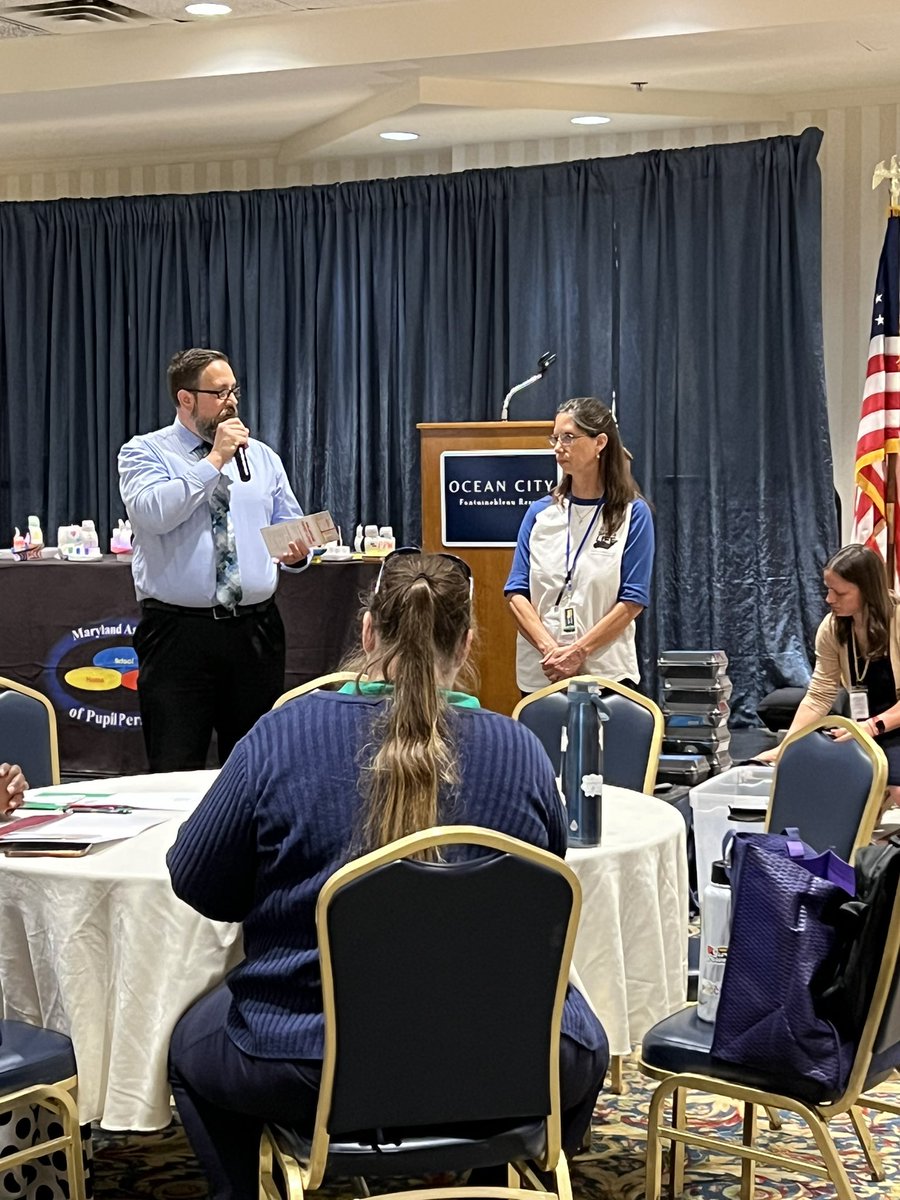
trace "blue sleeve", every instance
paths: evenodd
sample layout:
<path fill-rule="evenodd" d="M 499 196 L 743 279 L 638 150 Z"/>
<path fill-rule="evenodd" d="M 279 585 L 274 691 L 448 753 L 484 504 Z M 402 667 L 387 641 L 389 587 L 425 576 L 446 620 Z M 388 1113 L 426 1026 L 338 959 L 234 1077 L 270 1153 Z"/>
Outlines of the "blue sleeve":
<path fill-rule="evenodd" d="M 518 533 L 516 547 L 510 573 L 504 588 L 504 595 L 520 594 L 530 599 L 530 536 L 539 511 L 546 506 L 547 501 L 543 500 L 530 505 L 524 516 Z"/>
<path fill-rule="evenodd" d="M 166 858 L 173 889 L 176 895 L 203 915 L 214 920 L 237 922 L 244 919 L 254 902 L 257 862 L 255 816 L 255 806 L 248 787 L 245 740 L 234 748 L 217 778 L 198 806 L 179 829 L 177 837 Z"/>
<path fill-rule="evenodd" d="M 655 537 L 652 516 L 648 504 L 642 499 L 636 499 L 633 504 L 630 525 L 622 560 L 621 580 L 617 600 L 638 604 L 646 607 L 649 603 L 655 544 Z"/>
<path fill-rule="evenodd" d="M 273 491 L 273 512 L 271 524 L 277 524 L 303 516 L 303 511 L 294 494 L 289 482 L 283 465 L 279 457 L 273 453 L 275 461 L 275 481 Z"/>

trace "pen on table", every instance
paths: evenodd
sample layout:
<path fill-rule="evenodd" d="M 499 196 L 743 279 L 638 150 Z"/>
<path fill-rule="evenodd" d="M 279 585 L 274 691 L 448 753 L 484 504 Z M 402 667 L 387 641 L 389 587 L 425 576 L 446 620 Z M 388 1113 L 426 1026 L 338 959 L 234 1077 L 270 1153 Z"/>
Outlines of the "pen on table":
<path fill-rule="evenodd" d="M 111 805 L 72 804 L 65 808 L 65 813 L 91 813 L 114 814 L 131 814 L 132 808 L 122 806 Z"/>

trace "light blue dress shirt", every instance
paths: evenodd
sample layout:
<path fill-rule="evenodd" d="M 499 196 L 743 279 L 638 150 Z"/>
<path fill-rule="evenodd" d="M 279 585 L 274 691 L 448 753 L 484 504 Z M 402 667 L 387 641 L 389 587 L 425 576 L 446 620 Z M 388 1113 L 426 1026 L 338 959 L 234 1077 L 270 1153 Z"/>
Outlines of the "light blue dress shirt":
<path fill-rule="evenodd" d="M 195 457 L 202 439 L 183 425 L 177 417 L 170 427 L 135 437 L 121 448 L 118 460 L 120 491 L 133 531 L 133 576 L 138 600 L 153 598 L 172 604 L 190 607 L 215 606 L 215 566 L 210 499 L 223 475 L 227 482 L 242 589 L 241 605 L 257 604 L 274 595 L 279 566 L 271 559 L 259 529 L 304 515 L 290 487 L 281 459 L 265 444 L 251 439 L 246 450 L 251 479 L 241 482 L 233 459 L 220 472 L 205 458 Z"/>

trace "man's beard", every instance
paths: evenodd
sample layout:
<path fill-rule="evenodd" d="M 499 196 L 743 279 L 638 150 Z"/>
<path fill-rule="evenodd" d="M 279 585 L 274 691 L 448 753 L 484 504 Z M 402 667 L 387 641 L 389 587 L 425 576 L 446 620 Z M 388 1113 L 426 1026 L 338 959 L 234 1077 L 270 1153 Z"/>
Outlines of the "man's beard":
<path fill-rule="evenodd" d="M 217 427 L 224 421 L 237 416 L 237 408 L 229 404 L 214 417 L 203 419 L 195 416 L 195 422 L 198 434 L 203 440 L 210 443 L 214 443 Z"/>

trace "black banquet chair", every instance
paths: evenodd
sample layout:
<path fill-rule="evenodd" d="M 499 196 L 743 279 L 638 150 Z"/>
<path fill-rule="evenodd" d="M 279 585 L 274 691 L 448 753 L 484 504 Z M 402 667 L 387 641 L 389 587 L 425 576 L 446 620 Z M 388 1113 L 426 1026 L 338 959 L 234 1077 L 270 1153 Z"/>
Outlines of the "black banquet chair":
<path fill-rule="evenodd" d="M 574 681 L 598 684 L 610 715 L 604 727 L 604 781 L 612 785 L 652 795 L 655 786 L 663 734 L 663 714 L 655 702 L 619 682 L 593 676 L 578 676 L 548 686 L 523 698 L 511 715 L 534 732 L 548 753 L 557 776 L 560 770 L 561 727 L 565 724 L 568 710 L 567 685 Z"/>
<path fill-rule="evenodd" d="M 649 1108 L 645 1200 L 660 1200 L 662 1161 L 661 1140 L 671 1140 L 669 1195 L 678 1196 L 683 1190 L 686 1146 L 694 1145 L 742 1160 L 741 1199 L 748 1200 L 753 1197 L 756 1163 L 770 1164 L 788 1171 L 830 1180 L 840 1200 L 854 1200 L 856 1194 L 827 1125 L 832 1118 L 847 1113 L 860 1140 L 866 1161 L 878 1179 L 879 1161 L 859 1108 L 864 1107 L 889 1107 L 864 1094 L 886 1080 L 900 1061 L 900 974 L 897 955 L 900 948 L 900 889 L 894 899 L 889 929 L 866 1020 L 846 1086 L 840 1095 L 829 1094 L 818 1082 L 785 1070 L 777 1060 L 765 1072 L 710 1058 L 714 1024 L 699 1020 L 692 1005 L 659 1022 L 644 1037 L 640 1067 L 645 1074 L 659 1081 Z M 756 1107 L 786 1109 L 806 1123 L 822 1162 L 789 1157 L 757 1145 Z M 695 1130 L 687 1126 L 686 1093 L 697 1092 L 729 1099 L 741 1107 L 743 1119 L 742 1139 L 711 1137 L 707 1125 Z M 663 1119 L 663 1105 L 671 1097 L 671 1123 Z"/>
<path fill-rule="evenodd" d="M 0 762 L 14 762 L 20 764 L 31 787 L 55 785 L 60 782 L 56 715 L 50 701 L 39 692 L 8 678 L 0 676 Z"/>
<path fill-rule="evenodd" d="M 489 1196 L 534 1197 L 535 1191 L 572 1200 L 567 1163 L 560 1144 L 559 1029 L 580 905 L 580 887 L 572 870 L 557 857 L 497 832 L 458 825 L 411 835 L 347 864 L 327 881 L 318 898 L 317 919 L 325 1024 L 323 1071 L 314 1130 L 300 1131 L 271 1124 L 262 1135 L 261 1196 L 297 1199 L 319 1187 L 326 1173 L 352 1177 L 404 1178 L 507 1164 L 507 1187 L 486 1189 Z M 428 1189 L 429 1200 L 444 1195 L 460 1200 L 485 1196 L 485 1186 Z M 482 847 L 486 854 L 454 860 L 454 846 Z M 551 1191 L 532 1164 L 554 1181 Z"/>
<path fill-rule="evenodd" d="M 883 750 L 854 722 L 838 716 L 826 716 L 785 739 L 777 758 L 765 828 L 775 833 L 796 826 L 802 838 L 819 851 L 831 848 L 842 858 L 851 861 L 856 850 L 869 843 L 885 796 L 887 763 Z M 833 728 L 844 728 L 850 735 L 847 740 L 835 741 L 826 731 Z"/>
<path fill-rule="evenodd" d="M 85 1200 L 85 1180 L 82 1143 L 76 1102 L 77 1076 L 73 1047 L 69 1037 L 45 1028 L 14 1020 L 0 1020 L 0 1121 L 7 1121 L 13 1113 L 19 1120 L 22 1110 L 35 1109 L 50 1113 L 59 1125 L 59 1133 L 55 1133 L 52 1124 L 48 1125 L 47 1136 L 29 1138 L 30 1143 L 0 1158 L 0 1176 L 37 1159 L 63 1151 L 66 1162 L 66 1178 L 70 1200 Z M 38 1195 L 48 1188 L 38 1188 Z"/>

